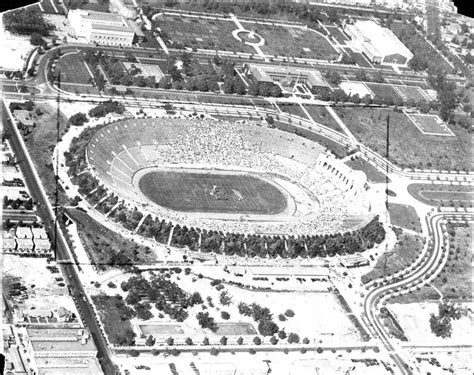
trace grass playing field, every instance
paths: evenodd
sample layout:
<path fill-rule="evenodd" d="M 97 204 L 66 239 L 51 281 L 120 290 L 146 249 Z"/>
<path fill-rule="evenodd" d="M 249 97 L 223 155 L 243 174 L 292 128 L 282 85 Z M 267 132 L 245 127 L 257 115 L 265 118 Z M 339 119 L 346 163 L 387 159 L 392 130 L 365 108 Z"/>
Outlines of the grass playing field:
<path fill-rule="evenodd" d="M 287 205 L 286 199 L 282 192 L 269 183 L 256 177 L 244 174 L 222 173 L 175 171 L 152 171 L 141 178 L 139 182 L 139 188 L 150 200 L 161 206 L 179 211 L 192 212 L 210 212 L 242 214 L 275 214 L 284 210 Z"/>
<path fill-rule="evenodd" d="M 427 134 L 439 135 L 450 136 L 454 136 L 453 132 L 449 129 L 445 123 L 436 115 L 416 114 L 411 114 L 409 117 L 420 130 L 422 133 Z"/>

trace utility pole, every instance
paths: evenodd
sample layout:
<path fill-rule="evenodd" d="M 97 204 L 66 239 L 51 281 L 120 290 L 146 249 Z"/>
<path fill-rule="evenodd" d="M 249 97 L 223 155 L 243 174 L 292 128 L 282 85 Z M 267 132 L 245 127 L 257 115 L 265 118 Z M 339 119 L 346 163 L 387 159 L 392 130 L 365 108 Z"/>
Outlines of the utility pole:
<path fill-rule="evenodd" d="M 386 122 L 386 175 L 385 177 L 386 187 L 385 191 L 386 199 L 385 203 L 386 207 L 386 220 L 388 223 L 388 215 L 389 203 L 388 199 L 389 195 L 389 188 L 388 190 L 389 184 L 389 158 L 390 136 L 390 117 L 391 116 L 387 115 Z"/>
<path fill-rule="evenodd" d="M 57 146 L 60 141 L 60 97 L 61 87 L 60 76 L 60 72 L 58 72 L 57 81 L 58 90 L 57 99 L 57 111 L 56 128 L 57 132 L 56 147 L 56 161 L 54 179 L 55 177 L 55 221 L 54 225 L 55 241 L 55 252 L 54 254 L 56 260 L 57 258 L 58 236 L 58 217 L 59 195 L 59 175 L 58 177 L 59 167 L 58 148 Z"/>

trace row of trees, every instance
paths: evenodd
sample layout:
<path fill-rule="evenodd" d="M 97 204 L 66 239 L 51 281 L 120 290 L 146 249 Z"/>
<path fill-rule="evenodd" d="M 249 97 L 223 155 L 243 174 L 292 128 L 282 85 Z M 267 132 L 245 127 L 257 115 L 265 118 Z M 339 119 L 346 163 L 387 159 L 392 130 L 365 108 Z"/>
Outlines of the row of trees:
<path fill-rule="evenodd" d="M 89 112 L 89 116 L 98 118 L 106 116 L 109 113 L 114 113 L 121 114 L 125 111 L 125 107 L 122 103 L 115 101 L 109 100 L 104 102 L 97 105 L 97 106 L 92 108 Z"/>
<path fill-rule="evenodd" d="M 46 21 L 43 16 L 43 14 L 38 7 L 29 7 L 9 12 L 5 12 L 2 16 L 4 29 L 14 34 L 27 35 L 38 34 L 41 36 L 47 36 L 54 30 L 54 26 Z"/>
<path fill-rule="evenodd" d="M 202 296 L 197 292 L 190 294 L 181 289 L 176 283 L 169 280 L 162 275 L 154 275 L 150 282 L 141 275 L 137 276 L 133 276 L 126 281 L 122 282 L 121 287 L 124 292 L 128 292 L 125 301 L 128 305 L 132 306 L 135 316 L 143 320 L 148 320 L 154 316 L 150 313 L 152 303 L 157 309 L 167 314 L 172 318 L 180 322 L 184 321 L 188 316 L 187 309 L 197 304 L 203 304 Z"/>

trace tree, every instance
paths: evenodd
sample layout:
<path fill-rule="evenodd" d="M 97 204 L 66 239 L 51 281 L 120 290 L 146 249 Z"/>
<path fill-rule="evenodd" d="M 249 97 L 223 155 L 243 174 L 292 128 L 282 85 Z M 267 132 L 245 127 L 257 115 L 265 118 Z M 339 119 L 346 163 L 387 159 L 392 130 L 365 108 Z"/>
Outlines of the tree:
<path fill-rule="evenodd" d="M 72 125 L 78 126 L 82 126 L 84 123 L 88 122 L 88 119 L 85 113 L 79 112 L 70 117 L 69 122 Z"/>
<path fill-rule="evenodd" d="M 168 337 L 166 340 L 166 344 L 169 346 L 173 346 L 174 344 L 174 339 L 172 337 Z"/>
<path fill-rule="evenodd" d="M 294 333 L 290 333 L 288 336 L 288 343 L 299 343 L 300 339 L 298 334 Z"/>
<path fill-rule="evenodd" d="M 230 314 L 227 312 L 226 311 L 222 311 L 221 314 L 222 319 L 226 320 L 230 319 Z"/>
<path fill-rule="evenodd" d="M 244 338 L 240 337 L 237 339 L 237 344 L 240 345 L 242 345 L 244 340 L 242 339 Z"/>
<path fill-rule="evenodd" d="M 280 330 L 278 333 L 279 340 L 280 339 L 285 339 L 287 336 L 285 331 L 284 330 Z"/>
<path fill-rule="evenodd" d="M 39 33 L 33 33 L 30 38 L 30 43 L 35 46 L 41 46 L 45 44 L 45 41 Z"/>
<path fill-rule="evenodd" d="M 366 71 L 363 69 L 359 69 L 356 73 L 356 80 L 363 81 L 367 81 L 368 79 Z"/>
<path fill-rule="evenodd" d="M 204 337 L 203 341 L 203 345 L 207 346 L 211 344 L 210 343 L 208 337 Z"/>
<path fill-rule="evenodd" d="M 217 325 L 212 317 L 210 317 L 208 312 L 199 312 L 196 316 L 198 322 L 202 328 L 207 328 L 214 332 L 217 330 Z"/>
<path fill-rule="evenodd" d="M 310 341 L 306 336 L 303 340 L 303 344 L 309 344 L 310 342 Z"/>
<path fill-rule="evenodd" d="M 219 300 L 221 304 L 225 306 L 229 306 L 232 301 L 232 298 L 227 291 L 222 291 L 219 296 Z"/>
<path fill-rule="evenodd" d="M 285 316 L 290 317 L 294 317 L 295 315 L 294 311 L 291 309 L 287 309 L 285 312 Z"/>
<path fill-rule="evenodd" d="M 272 336 L 278 332 L 279 328 L 277 324 L 270 320 L 266 320 L 264 319 L 259 322 L 258 326 L 258 330 L 261 335 L 266 336 Z"/>
<path fill-rule="evenodd" d="M 261 345 L 262 342 L 260 338 L 261 337 L 255 336 L 253 340 L 253 343 L 256 345 Z"/>
<path fill-rule="evenodd" d="M 134 349 L 133 349 L 129 351 L 129 355 L 132 357 L 138 357 L 140 354 L 140 352 Z"/>
<path fill-rule="evenodd" d="M 155 344 L 155 340 L 153 336 L 151 335 L 150 334 L 146 340 L 145 344 L 148 346 L 153 346 Z"/>
<path fill-rule="evenodd" d="M 226 336 L 222 336 L 220 340 L 220 344 L 223 345 L 227 345 L 228 339 Z"/>
<path fill-rule="evenodd" d="M 374 74 L 373 81 L 376 82 L 380 83 L 384 82 L 383 72 L 380 70 L 379 70 Z"/>
<path fill-rule="evenodd" d="M 273 345 L 276 345 L 278 343 L 278 339 L 274 336 L 273 335 L 270 339 L 270 343 Z"/>
<path fill-rule="evenodd" d="M 189 336 L 187 339 L 186 337 L 185 344 L 189 346 L 192 345 L 193 345 L 193 341 Z"/>

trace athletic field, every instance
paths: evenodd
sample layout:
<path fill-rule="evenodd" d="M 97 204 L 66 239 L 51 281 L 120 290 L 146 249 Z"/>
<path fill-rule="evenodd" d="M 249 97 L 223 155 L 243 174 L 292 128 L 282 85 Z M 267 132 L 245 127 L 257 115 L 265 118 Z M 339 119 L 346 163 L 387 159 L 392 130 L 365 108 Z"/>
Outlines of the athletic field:
<path fill-rule="evenodd" d="M 144 175 L 139 182 L 139 188 L 146 197 L 158 205 L 177 211 L 192 212 L 208 212 L 242 214 L 274 214 L 282 212 L 287 206 L 286 198 L 280 190 L 271 184 L 259 178 L 250 175 L 237 173 L 203 172 L 204 173 L 185 171 L 153 171 Z"/>

